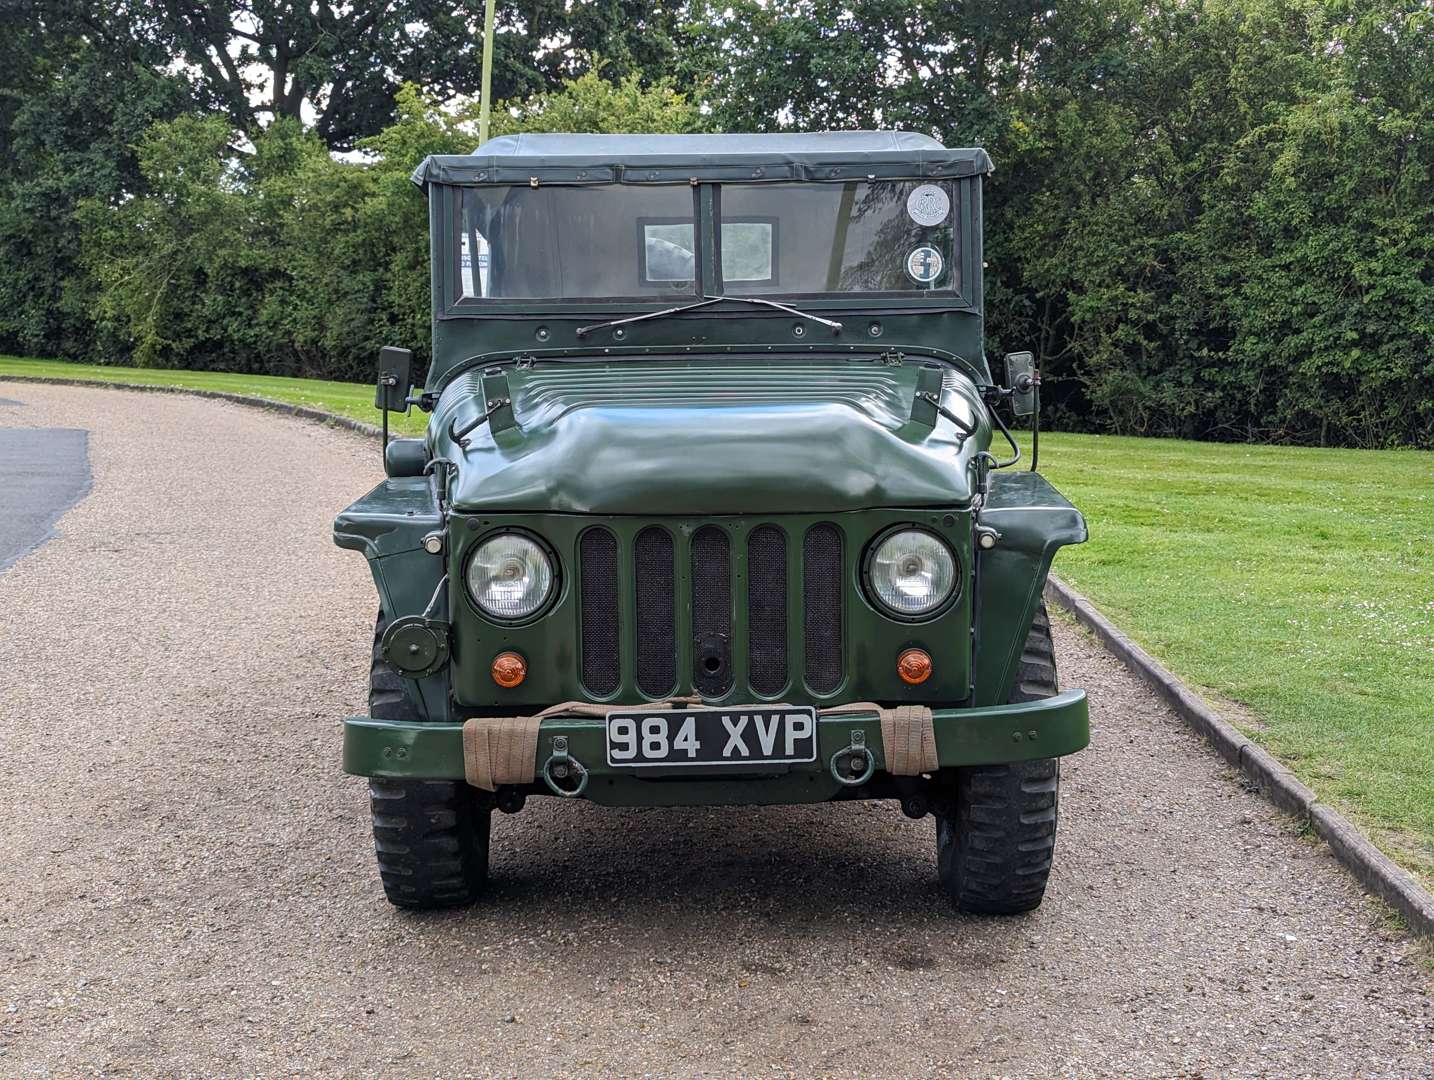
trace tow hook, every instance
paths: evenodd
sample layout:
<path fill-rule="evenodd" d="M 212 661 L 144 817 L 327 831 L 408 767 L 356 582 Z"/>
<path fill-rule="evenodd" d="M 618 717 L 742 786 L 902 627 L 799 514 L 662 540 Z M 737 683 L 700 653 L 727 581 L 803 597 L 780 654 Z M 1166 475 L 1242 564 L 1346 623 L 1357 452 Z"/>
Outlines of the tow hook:
<path fill-rule="evenodd" d="M 865 731 L 855 728 L 851 733 L 851 744 L 836 752 L 830 760 L 830 770 L 833 777 L 843 786 L 858 786 L 870 779 L 875 770 L 875 757 L 865 745 Z"/>
<path fill-rule="evenodd" d="M 589 770 L 568 752 L 568 740 L 566 736 L 555 736 L 552 740 L 552 752 L 540 771 L 545 782 L 556 795 L 566 798 L 578 797 L 585 791 L 589 780 Z"/>

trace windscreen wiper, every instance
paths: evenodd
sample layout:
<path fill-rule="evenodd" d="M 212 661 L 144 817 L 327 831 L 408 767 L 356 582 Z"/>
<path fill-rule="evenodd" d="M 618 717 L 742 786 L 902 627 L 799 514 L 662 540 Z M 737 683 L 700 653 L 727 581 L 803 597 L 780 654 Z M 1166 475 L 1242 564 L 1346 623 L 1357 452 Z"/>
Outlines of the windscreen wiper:
<path fill-rule="evenodd" d="M 821 324 L 839 331 L 843 328 L 841 322 L 820 317 L 778 302 L 762 298 L 746 296 L 705 296 L 702 300 L 662 310 L 576 328 L 575 335 L 580 338 L 591 332 L 602 329 L 611 328 L 699 309 L 724 301 L 744 302 L 773 308 L 809 321 Z"/>
<path fill-rule="evenodd" d="M 711 301 L 726 300 L 756 304 L 770 307 L 812 322 L 827 326 L 838 331 L 842 329 L 843 324 L 838 321 L 824 318 L 802 311 L 794 307 L 768 299 L 750 296 L 720 296 L 706 298 Z"/>
<path fill-rule="evenodd" d="M 575 336 L 580 338 L 591 332 L 602 329 L 618 327 L 629 324 L 668 316 L 709 306 L 719 301 L 723 297 L 709 297 L 699 301 L 666 309 L 580 327 L 576 329 Z"/>

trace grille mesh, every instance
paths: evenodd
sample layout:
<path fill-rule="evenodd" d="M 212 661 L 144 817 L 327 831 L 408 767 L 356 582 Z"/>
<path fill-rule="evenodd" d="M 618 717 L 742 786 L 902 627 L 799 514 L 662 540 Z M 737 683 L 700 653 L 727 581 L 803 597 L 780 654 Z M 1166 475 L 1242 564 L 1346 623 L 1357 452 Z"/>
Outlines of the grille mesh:
<path fill-rule="evenodd" d="M 803 547 L 804 668 L 807 685 L 815 692 L 826 693 L 836 689 L 842 678 L 842 538 L 837 528 L 829 524 L 818 524 L 807 531 Z"/>
<path fill-rule="evenodd" d="M 765 525 L 753 530 L 748 539 L 748 579 L 749 683 L 755 692 L 766 695 L 777 694 L 787 683 L 787 578 L 785 534 L 775 526 Z"/>
<path fill-rule="evenodd" d="M 676 683 L 675 592 L 674 544 L 671 535 L 665 529 L 650 527 L 638 534 L 635 544 L 636 626 L 637 634 L 637 686 L 645 695 L 656 697 L 672 693 Z"/>
<path fill-rule="evenodd" d="M 695 532 L 691 544 L 691 568 L 693 655 L 693 686 L 701 696 L 718 698 L 731 688 L 733 680 L 730 651 L 732 598 L 731 585 L 730 544 L 725 530 L 708 525 Z M 710 666 L 714 660 L 719 665 L 715 671 Z"/>
<path fill-rule="evenodd" d="M 619 641 L 618 548 L 616 537 L 605 528 L 593 528 L 583 533 L 579 545 L 581 593 L 580 631 L 582 680 L 586 688 L 595 696 L 604 696 L 617 690 L 620 678 Z"/>

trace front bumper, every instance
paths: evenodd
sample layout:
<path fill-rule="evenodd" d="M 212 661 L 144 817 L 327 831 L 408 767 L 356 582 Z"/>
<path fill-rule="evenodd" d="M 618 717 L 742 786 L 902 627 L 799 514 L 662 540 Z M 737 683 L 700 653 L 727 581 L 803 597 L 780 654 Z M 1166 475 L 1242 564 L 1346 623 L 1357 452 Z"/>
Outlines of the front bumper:
<path fill-rule="evenodd" d="M 859 793 L 862 789 L 845 788 L 832 774 L 830 759 L 852 745 L 855 731 L 875 755 L 875 782 L 886 776 L 878 715 L 857 713 L 818 717 L 818 760 L 812 764 L 768 766 L 762 775 L 676 768 L 654 777 L 651 770 L 607 765 L 604 719 L 553 716 L 542 721 L 535 771 L 553 754 L 553 737 L 567 737 L 568 752 L 591 773 L 584 797 L 606 805 L 675 805 L 776 804 L 825 801 L 846 792 Z M 1083 749 L 1089 742 L 1088 704 L 1084 690 L 1071 690 L 1046 699 L 1000 706 L 934 710 L 932 717 L 941 767 L 985 765 L 1067 755 Z M 464 775 L 461 723 L 402 722 L 351 716 L 344 723 L 343 769 L 353 775 L 384 778 L 462 780 Z"/>

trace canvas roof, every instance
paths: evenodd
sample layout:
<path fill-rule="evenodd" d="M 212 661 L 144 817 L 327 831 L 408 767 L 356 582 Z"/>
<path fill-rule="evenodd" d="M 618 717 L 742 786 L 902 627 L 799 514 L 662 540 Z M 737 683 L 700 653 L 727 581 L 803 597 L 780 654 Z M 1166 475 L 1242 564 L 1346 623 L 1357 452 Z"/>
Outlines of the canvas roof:
<path fill-rule="evenodd" d="M 982 148 L 947 148 L 928 136 L 902 131 L 847 131 L 811 133 L 711 134 L 655 135 L 537 133 L 503 136 L 489 140 L 467 155 L 437 155 L 426 158 L 411 176 L 420 187 L 432 183 L 470 185 L 525 183 L 671 183 L 685 180 L 714 181 L 850 180 L 868 177 L 962 177 L 992 172 L 991 160 Z"/>

